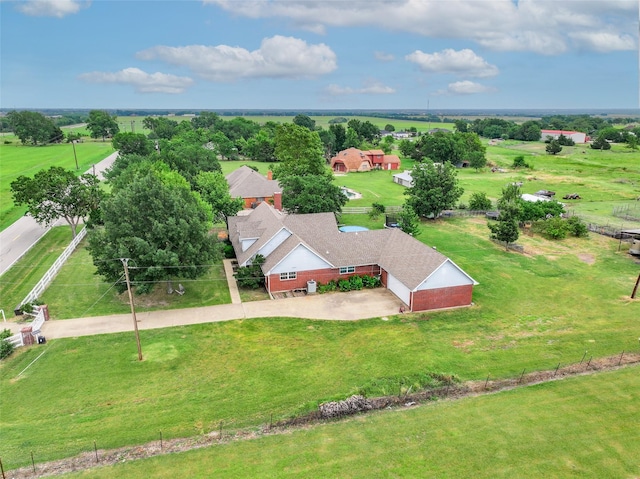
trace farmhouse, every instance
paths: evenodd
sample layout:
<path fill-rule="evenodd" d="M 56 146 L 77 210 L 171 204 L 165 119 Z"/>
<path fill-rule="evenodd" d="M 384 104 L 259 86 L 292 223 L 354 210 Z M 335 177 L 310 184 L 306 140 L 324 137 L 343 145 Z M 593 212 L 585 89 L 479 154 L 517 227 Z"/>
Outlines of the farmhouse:
<path fill-rule="evenodd" d="M 262 202 L 249 215 L 228 217 L 229 237 L 234 248 L 239 266 L 249 266 L 258 254 L 265 258 L 262 268 L 269 293 L 307 288 L 309 282 L 326 283 L 331 280 L 347 279 L 354 275 L 370 275 L 380 277 L 382 284 L 396 295 L 411 312 L 471 305 L 473 285 L 478 284 L 450 259 L 398 229 L 390 229 L 370 231 L 339 232 L 335 217 L 332 213 L 324 213 L 301 215 L 288 215 Z"/>
<path fill-rule="evenodd" d="M 550 137 L 557 140 L 561 134 L 566 137 L 572 139 L 576 143 L 585 143 L 589 141 L 589 137 L 585 133 L 573 131 L 553 130 L 541 130 L 541 141 L 543 141 Z"/>
<path fill-rule="evenodd" d="M 342 151 L 337 154 L 331 160 L 331 167 L 334 172 L 340 172 L 344 173 L 348 172 L 365 171 L 369 171 L 373 169 L 398 170 L 400 166 L 400 158 L 396 155 L 385 155 L 382 150 L 369 150 L 363 151 L 353 147 Z"/>
<path fill-rule="evenodd" d="M 246 166 L 243 166 L 225 176 L 229 186 L 230 196 L 233 198 L 242 198 L 244 201 L 244 209 L 254 208 L 262 202 L 267 202 L 274 205 L 275 209 L 282 210 L 282 190 L 277 180 L 273 180 L 271 176 L 271 171 L 268 172 L 268 176 L 264 177 L 254 170 Z"/>

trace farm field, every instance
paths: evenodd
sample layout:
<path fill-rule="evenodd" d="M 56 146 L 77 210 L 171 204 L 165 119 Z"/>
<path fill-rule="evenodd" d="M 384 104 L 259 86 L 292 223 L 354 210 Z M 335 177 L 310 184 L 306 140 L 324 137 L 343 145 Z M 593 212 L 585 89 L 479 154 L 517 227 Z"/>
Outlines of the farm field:
<path fill-rule="evenodd" d="M 510 253 L 490 241 L 484 217 L 443 219 L 423 222 L 418 239 L 446 254 L 480 283 L 475 289 L 473 308 L 353 322 L 325 322 L 277 318 L 248 320 L 140 332 L 145 361 L 137 363 L 135 342 L 129 333 L 51 341 L 45 346 L 18 351 L 0 365 L 0 458 L 11 468 L 30 463 L 29 451 L 34 451 L 37 463 L 92 450 L 94 439 L 102 449 L 155 441 L 160 430 L 166 438 L 186 437 L 210 432 L 219 428 L 260 427 L 272 413 L 276 419 L 311 410 L 321 401 L 344 398 L 375 379 L 408 377 L 425 372 L 446 372 L 468 379 L 517 377 L 521 372 L 555 368 L 558 363 L 579 362 L 584 355 L 599 357 L 637 350 L 640 303 L 629 298 L 639 267 L 626 253 L 626 245 L 599 235 L 553 242 L 537 236 L 520 236 L 526 254 Z M 458 170 L 465 202 L 474 191 L 483 191 L 496 200 L 507 181 L 524 181 L 523 192 L 532 193 L 540 189 L 580 193 L 584 199 L 572 204 L 575 213 L 604 222 L 619 222 L 610 212 L 614 205 L 633 204 L 640 193 L 640 154 L 617 146 L 609 153 L 570 147 L 555 157 L 544 154 L 544 145 L 507 143 L 489 149 L 489 160 L 506 172 Z M 55 319 L 128 312 L 128 305 L 95 275 L 87 250 L 80 247 L 43 297 Z M 214 265 L 210 277 L 185 285 L 188 293 L 169 305 L 163 283 L 153 297 L 135 297 L 140 311 L 226 303 L 230 302 L 220 265 Z M 347 206 L 400 205 L 404 200 L 404 188 L 391 182 L 392 172 L 378 171 L 338 176 L 338 183 L 362 192 L 363 200 L 351 200 Z M 562 464 L 574 464 L 577 471 L 634 471 L 630 453 L 637 444 L 637 436 L 623 439 L 613 437 L 621 441 L 615 452 L 622 466 L 606 461 L 603 451 L 586 439 L 576 439 L 576 448 L 569 449 Z M 503 433 L 486 436 L 491 428 L 478 421 L 476 441 L 501 446 L 501 454 L 475 466 L 488 474 L 497 458 L 503 478 L 518 469 Z M 541 475 L 557 464 L 544 447 L 532 448 L 523 440 L 515 449 L 534 462 Z M 492 418 L 489 425 L 519 438 L 538 427 L 534 413 L 523 412 L 523 431 Z M 454 440 L 450 449 L 440 449 L 440 457 L 451 457 L 461 447 L 460 477 L 466 476 L 466 457 L 475 454 L 473 442 L 464 447 Z M 380 442 L 383 451 L 370 457 L 395 457 L 402 448 L 396 447 L 403 430 L 387 429 L 391 442 Z M 341 222 L 381 229 L 382 218 L 342 214 Z M 235 447 L 253 457 L 247 445 L 229 445 L 229 454 L 211 459 L 225 472 Z M 568 388 L 563 402 L 575 405 L 578 398 L 598 396 L 586 386 L 578 392 Z M 629 415 L 638 410 L 638 398 L 622 385 L 613 392 L 628 400 Z M 408 441 L 407 457 L 424 457 L 431 444 Z M 611 431 L 601 432 L 596 421 L 583 437 L 612 435 L 630 422 L 621 420 Z M 348 421 L 350 425 L 380 420 L 383 428 L 394 428 L 382 413 Z M 525 154 L 534 169 L 514 171 L 509 167 L 517 154 Z M 225 174 L 244 164 L 255 164 L 265 175 L 269 164 L 221 161 Z M 289 456 L 304 454 L 291 443 L 284 444 L 278 464 L 285 464 Z M 361 459 L 347 453 L 333 467 L 359 466 Z M 305 469 L 286 466 L 292 472 L 315 474 L 316 457 L 310 457 Z M 470 435 L 441 422 L 442 437 Z M 171 467 L 160 458 L 147 462 L 154 472 Z M 556 440 L 536 431 L 532 445 Z M 480 406 L 471 406 L 451 421 L 462 421 Z M 492 410 L 519 410 L 515 403 L 496 405 Z M 593 409 L 586 405 L 575 413 L 591 418 Z M 316 436 L 321 443 L 334 442 L 336 431 L 327 436 Z M 333 475 L 328 464 L 319 466 L 318 475 Z M 387 475 L 411 475 L 412 466 L 402 473 L 385 469 Z M 41 394 L 46 384 L 47 401 L 28 400 Z M 278 450 L 280 439 L 267 438 L 268 444 Z M 145 463 L 136 463 L 131 474 L 140 474 Z M 436 423 L 426 423 L 420 430 L 437 430 Z M 19 374 L 43 352 L 47 352 L 23 374 Z M 563 416 L 557 427 L 564 432 L 568 428 Z M 346 441 L 333 455 L 352 446 Z M 318 427 L 326 431 L 341 424 Z"/>
<path fill-rule="evenodd" d="M 637 412 L 640 405 L 640 375 L 636 367 L 585 377 L 580 377 L 456 401 L 442 401 L 409 409 L 376 413 L 283 434 L 212 446 L 204 449 L 103 467 L 64 476 L 70 478 L 100 478 L 123 477 L 136 478 L 209 477 L 212 470 L 219 478 L 256 477 L 290 478 L 307 477 L 342 477 L 359 478 L 382 477 L 467 477 L 490 478 L 539 477 L 579 477 L 599 479 L 605 477 L 634 477 L 640 474 L 637 452 L 640 448 L 640 437 L 636 425 Z"/>
<path fill-rule="evenodd" d="M 68 169 L 75 170 L 75 160 L 72 145 L 66 143 L 36 147 L 30 146 L 23 146 L 15 136 L 4 136 L 0 146 L 1 169 L 0 174 L 0 230 L 4 229 L 25 214 L 26 208 L 14 206 L 10 190 L 11 183 L 21 175 L 32 176 L 39 171 L 54 166 L 60 166 Z M 92 141 L 86 140 L 82 143 L 76 144 L 76 151 L 80 173 L 84 173 L 94 164 L 102 160 L 114 151 L 110 142 Z"/>

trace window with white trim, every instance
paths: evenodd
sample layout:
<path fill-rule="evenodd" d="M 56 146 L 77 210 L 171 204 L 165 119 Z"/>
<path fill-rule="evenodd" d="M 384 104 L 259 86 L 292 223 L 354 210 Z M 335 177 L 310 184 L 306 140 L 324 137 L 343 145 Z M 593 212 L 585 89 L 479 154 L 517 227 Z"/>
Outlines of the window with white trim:
<path fill-rule="evenodd" d="M 283 272 L 285 273 L 280 273 L 280 280 L 292 280 L 297 278 L 297 273 L 295 272 Z"/>
<path fill-rule="evenodd" d="M 345 274 L 354 273 L 355 271 L 355 266 L 348 266 L 344 267 L 341 267 L 339 271 L 340 274 Z"/>

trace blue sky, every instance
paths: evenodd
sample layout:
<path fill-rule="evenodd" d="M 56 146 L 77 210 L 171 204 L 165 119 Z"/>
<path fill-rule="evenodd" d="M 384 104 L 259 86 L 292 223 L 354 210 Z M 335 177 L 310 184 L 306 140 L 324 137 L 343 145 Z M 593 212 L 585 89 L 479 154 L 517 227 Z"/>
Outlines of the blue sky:
<path fill-rule="evenodd" d="M 638 108 L 638 0 L 216 0 L 192 1 L 64 0 L 0 1 L 0 108 L 322 109 L 435 109 L 597 109 Z"/>

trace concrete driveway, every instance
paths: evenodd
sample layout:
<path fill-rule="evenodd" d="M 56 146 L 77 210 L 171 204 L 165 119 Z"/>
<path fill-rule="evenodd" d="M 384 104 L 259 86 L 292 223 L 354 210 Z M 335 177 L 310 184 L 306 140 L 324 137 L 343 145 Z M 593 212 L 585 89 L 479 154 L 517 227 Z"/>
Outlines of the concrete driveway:
<path fill-rule="evenodd" d="M 285 317 L 330 320 L 354 320 L 388 316 L 398 314 L 401 301 L 384 287 L 371 290 L 354 291 L 346 293 L 317 294 L 301 297 L 194 308 L 136 313 L 139 330 L 154 329 L 184 325 L 253 318 Z M 133 331 L 133 319 L 131 314 L 105 316 L 62 320 L 52 320 L 45 323 L 42 328 L 42 334 L 48 339 L 53 339 Z"/>

